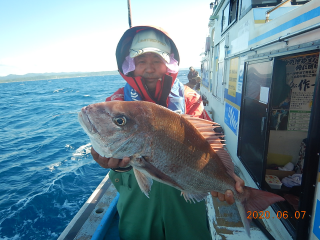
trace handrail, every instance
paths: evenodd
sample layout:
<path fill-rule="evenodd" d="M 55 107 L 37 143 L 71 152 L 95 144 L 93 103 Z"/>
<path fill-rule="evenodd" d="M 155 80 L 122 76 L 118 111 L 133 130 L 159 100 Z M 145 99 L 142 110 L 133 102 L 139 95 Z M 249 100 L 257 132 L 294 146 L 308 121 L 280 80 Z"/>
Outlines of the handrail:
<path fill-rule="evenodd" d="M 265 21 L 266 23 L 269 22 L 269 14 L 280 7 L 286 3 L 290 1 L 291 3 L 291 0 L 285 0 L 283 1 L 274 7 L 270 9 L 267 11 L 266 12 L 266 19 Z"/>
<path fill-rule="evenodd" d="M 257 45 L 246 50 L 242 51 L 239 52 L 225 58 L 225 60 L 229 59 L 234 57 L 251 51 L 255 51 L 257 49 L 273 44 L 279 42 L 285 41 L 290 38 L 306 33 L 316 29 L 320 28 L 320 23 L 318 23 L 303 29 L 297 31 L 286 35 L 284 36 L 280 36 L 280 37 L 265 43 L 261 44 L 262 45 Z"/>

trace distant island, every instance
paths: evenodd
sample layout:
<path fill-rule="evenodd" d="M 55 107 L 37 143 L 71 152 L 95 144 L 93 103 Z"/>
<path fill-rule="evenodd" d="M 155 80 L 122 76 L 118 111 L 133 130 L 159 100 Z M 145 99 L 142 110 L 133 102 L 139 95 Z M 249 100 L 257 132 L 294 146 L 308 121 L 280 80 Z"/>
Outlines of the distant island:
<path fill-rule="evenodd" d="M 72 78 L 81 77 L 100 76 L 111 75 L 115 75 L 119 74 L 118 71 L 103 71 L 99 72 L 73 72 L 53 73 L 30 73 L 23 75 L 19 75 L 11 74 L 7 76 L 1 77 L 0 78 L 0 83 L 17 82 L 27 81 L 48 80 L 53 79 Z"/>
<path fill-rule="evenodd" d="M 56 79 L 70 78 L 83 77 L 99 76 L 112 75 L 117 75 L 119 74 L 117 70 L 113 71 L 109 71 L 93 72 L 71 72 L 51 73 L 30 73 L 23 75 L 18 75 L 12 74 L 2 77 L 0 77 L 0 83 L 16 82 L 31 81 L 45 80 Z M 180 70 L 190 70 L 187 68 L 180 68 Z"/>

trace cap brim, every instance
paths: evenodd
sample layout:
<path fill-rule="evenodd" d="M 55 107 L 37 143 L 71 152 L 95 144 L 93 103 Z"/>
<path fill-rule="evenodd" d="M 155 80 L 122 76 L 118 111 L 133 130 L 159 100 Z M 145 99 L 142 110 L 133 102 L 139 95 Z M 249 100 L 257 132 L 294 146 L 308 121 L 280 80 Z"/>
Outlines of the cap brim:
<path fill-rule="evenodd" d="M 128 55 L 132 58 L 134 58 L 148 52 L 152 52 L 157 54 L 161 57 L 168 63 L 170 63 L 170 58 L 169 54 L 160 50 L 156 48 L 143 48 L 145 49 L 136 50 L 130 49 L 130 54 Z"/>

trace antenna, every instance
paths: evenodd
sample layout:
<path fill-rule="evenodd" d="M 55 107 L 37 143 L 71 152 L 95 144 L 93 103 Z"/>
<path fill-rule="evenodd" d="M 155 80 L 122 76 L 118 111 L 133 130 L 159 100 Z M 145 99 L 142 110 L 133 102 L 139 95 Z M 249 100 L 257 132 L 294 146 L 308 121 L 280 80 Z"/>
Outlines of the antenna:
<path fill-rule="evenodd" d="M 129 27 L 131 28 L 132 27 L 132 23 L 131 10 L 131 5 L 130 0 L 127 1 L 128 5 L 128 13 Z"/>

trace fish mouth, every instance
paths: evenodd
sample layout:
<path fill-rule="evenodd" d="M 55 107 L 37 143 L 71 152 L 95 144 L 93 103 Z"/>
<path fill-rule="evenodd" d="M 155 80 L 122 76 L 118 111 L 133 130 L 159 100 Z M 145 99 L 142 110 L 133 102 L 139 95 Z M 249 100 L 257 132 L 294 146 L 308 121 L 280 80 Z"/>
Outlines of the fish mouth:
<path fill-rule="evenodd" d="M 87 113 L 87 107 L 84 107 L 80 110 L 82 111 L 78 113 L 78 119 L 81 125 L 86 132 L 90 134 L 94 134 L 98 132 L 93 123 L 91 122 L 89 117 Z"/>

